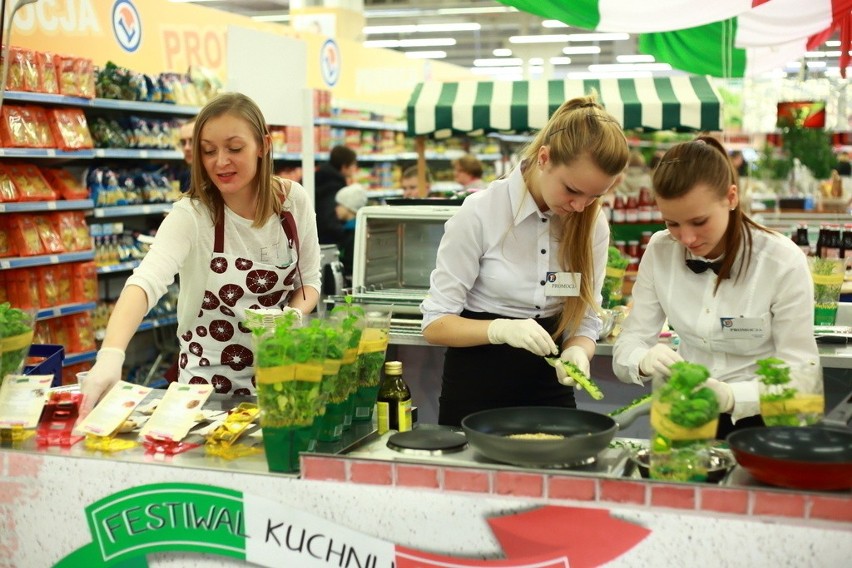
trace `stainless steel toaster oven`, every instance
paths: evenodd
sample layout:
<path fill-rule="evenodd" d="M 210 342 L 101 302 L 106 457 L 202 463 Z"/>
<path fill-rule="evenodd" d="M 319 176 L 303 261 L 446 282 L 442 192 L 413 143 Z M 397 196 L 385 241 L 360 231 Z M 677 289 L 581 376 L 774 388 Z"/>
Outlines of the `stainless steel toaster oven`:
<path fill-rule="evenodd" d="M 431 273 L 434 269 L 439 245 L 444 232 L 444 223 L 458 210 L 458 206 L 442 205 L 363 206 L 358 212 L 356 221 L 353 272 L 353 295 L 356 301 L 370 305 L 371 309 L 392 310 L 399 326 L 415 328 L 419 335 L 420 316 L 419 305 L 428 292 Z"/>

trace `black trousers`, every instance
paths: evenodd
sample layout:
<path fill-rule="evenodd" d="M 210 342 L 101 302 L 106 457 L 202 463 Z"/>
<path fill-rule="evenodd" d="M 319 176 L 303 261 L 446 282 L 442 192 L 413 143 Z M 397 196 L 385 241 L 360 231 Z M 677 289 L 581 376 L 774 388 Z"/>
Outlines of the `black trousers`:
<path fill-rule="evenodd" d="M 439 424 L 459 427 L 463 418 L 469 414 L 483 410 L 515 406 L 556 406 L 576 408 L 573 388 L 563 386 L 557 380 L 555 370 L 543 358 L 526 350 L 505 345 L 484 345 L 464 348 L 450 348 L 446 350 L 439 403 Z M 470 319 L 490 320 L 506 316 L 464 310 L 460 315 Z M 537 320 L 551 334 L 558 324 L 558 317 Z"/>
<path fill-rule="evenodd" d="M 727 436 L 731 433 L 742 429 L 754 427 L 764 427 L 765 423 L 760 415 L 751 416 L 738 420 L 735 425 L 732 423 L 731 414 L 727 413 L 720 414 L 716 437 L 719 440 L 725 440 Z"/>

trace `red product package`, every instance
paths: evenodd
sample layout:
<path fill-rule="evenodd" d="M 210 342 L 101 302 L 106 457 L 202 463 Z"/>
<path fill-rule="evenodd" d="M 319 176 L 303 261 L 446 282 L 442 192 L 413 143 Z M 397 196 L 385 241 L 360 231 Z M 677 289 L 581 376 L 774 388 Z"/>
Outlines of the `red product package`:
<path fill-rule="evenodd" d="M 72 324 L 68 319 L 74 316 L 65 316 L 50 319 L 45 321 L 48 323 L 53 344 L 66 346 L 66 355 L 68 352 L 77 353 L 71 349 L 72 345 L 72 339 L 74 335 Z"/>
<path fill-rule="evenodd" d="M 19 200 L 19 193 L 9 173 L 4 165 L 0 163 L 0 202 L 14 202 Z"/>
<path fill-rule="evenodd" d="M 62 108 L 64 109 L 49 109 L 49 118 L 55 141 L 60 149 L 65 150 L 71 150 L 92 148 L 93 144 L 90 132 L 88 128 L 87 121 L 82 109 Z"/>
<path fill-rule="evenodd" d="M 34 222 L 44 249 L 47 254 L 57 254 L 66 252 L 59 234 L 49 220 L 47 216 L 43 215 L 38 215 L 34 217 Z"/>
<path fill-rule="evenodd" d="M 36 63 L 41 83 L 41 92 L 52 94 L 59 94 L 59 80 L 55 56 L 52 52 L 39 52 L 36 52 Z"/>
<path fill-rule="evenodd" d="M 16 247 L 11 237 L 9 224 L 5 217 L 6 216 L 0 216 L 0 258 L 5 257 L 11 257 L 16 256 Z"/>
<path fill-rule="evenodd" d="M 56 199 L 56 195 L 42 175 L 37 166 L 30 164 L 16 164 L 7 167 L 7 171 L 14 183 L 18 191 L 20 201 L 52 201 Z"/>
<path fill-rule="evenodd" d="M 85 220 L 85 213 L 81 211 L 73 212 L 75 232 L 75 250 L 91 250 L 93 247 L 93 243 L 89 228 Z"/>
<path fill-rule="evenodd" d="M 38 277 L 35 271 L 24 269 L 11 270 L 7 275 L 7 284 L 10 284 L 10 288 L 14 293 L 14 298 L 11 303 L 20 309 L 39 309 L 40 303 Z"/>
<path fill-rule="evenodd" d="M 59 81 L 59 92 L 64 95 L 71 96 L 80 96 L 78 72 L 77 71 L 77 58 L 65 56 L 56 55 L 54 60 L 58 75 Z"/>
<path fill-rule="evenodd" d="M 2 141 L 4 147 L 38 147 L 39 140 L 34 119 L 28 107 L 13 105 L 3 105 L 2 110 L 2 133 Z"/>
<path fill-rule="evenodd" d="M 56 146 L 50 125 L 46 109 L 35 106 L 28 107 L 35 131 L 37 147 L 44 148 L 55 148 Z"/>
<path fill-rule="evenodd" d="M 70 200 L 88 199 L 89 191 L 83 183 L 69 171 L 61 168 L 42 168 L 41 172 L 55 193 L 59 194 L 63 199 Z M 0 196 L 1 201 L 3 196 Z"/>
<path fill-rule="evenodd" d="M 95 71 L 93 63 L 91 59 L 83 58 L 77 58 L 76 63 L 76 69 L 79 83 L 78 86 L 79 96 L 90 99 L 95 98 L 96 91 L 95 84 Z"/>
<path fill-rule="evenodd" d="M 39 306 L 43 308 L 51 307 L 60 305 L 61 303 L 58 299 L 59 293 L 57 277 L 53 265 L 38 267 L 34 271 L 37 275 L 39 294 Z"/>
<path fill-rule="evenodd" d="M 59 305 L 69 304 L 73 302 L 73 290 L 72 281 L 73 269 L 71 264 L 61 264 L 51 265 L 57 285 L 57 294 L 56 298 Z"/>
<path fill-rule="evenodd" d="M 86 312 L 82 312 L 58 319 L 68 320 L 66 326 L 70 333 L 70 338 L 69 349 L 75 353 L 83 353 L 95 350 L 97 347 L 95 342 L 93 326 L 90 314 Z"/>
<path fill-rule="evenodd" d="M 82 303 L 98 301 L 98 290 L 97 271 L 96 264 L 92 261 L 88 262 L 72 263 L 71 266 L 73 278 L 72 301 Z"/>
<path fill-rule="evenodd" d="M 54 340 L 50 323 L 51 320 L 42 320 L 36 322 L 34 332 L 33 343 L 40 344 L 57 344 Z"/>
<path fill-rule="evenodd" d="M 9 47 L 9 59 L 6 89 L 10 91 L 26 91 L 28 83 L 31 84 L 35 81 L 27 79 L 28 69 L 27 69 L 29 58 L 26 54 L 29 50 L 14 46 Z"/>
<path fill-rule="evenodd" d="M 60 238 L 63 246 L 67 252 L 75 251 L 77 250 L 75 221 L 73 212 L 64 211 L 50 214 L 50 221 Z"/>
<path fill-rule="evenodd" d="M 13 242 L 18 255 L 23 256 L 33 256 L 45 254 L 43 246 L 39 236 L 38 229 L 32 217 L 28 215 L 19 215 L 8 215 L 9 219 L 10 237 Z"/>

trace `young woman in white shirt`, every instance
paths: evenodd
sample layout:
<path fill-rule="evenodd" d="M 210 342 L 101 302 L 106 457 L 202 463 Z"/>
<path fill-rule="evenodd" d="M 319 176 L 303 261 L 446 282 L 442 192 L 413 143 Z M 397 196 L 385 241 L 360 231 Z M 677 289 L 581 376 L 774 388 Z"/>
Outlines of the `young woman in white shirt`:
<path fill-rule="evenodd" d="M 214 98 L 200 111 L 194 126 L 191 187 L 162 222 L 149 252 L 127 281 L 108 323 L 105 338 L 96 360 L 83 385 L 84 400 L 82 414 L 86 414 L 108 389 L 120 379 L 127 346 L 143 319 L 178 275 L 180 283 L 177 334 L 180 350 L 177 368 L 179 382 L 212 384 L 218 393 L 254 394 L 251 333 L 243 324 L 245 308 L 287 307 L 301 314 L 313 311 L 320 291 L 320 255 L 314 211 L 305 190 L 299 184 L 272 176 L 271 139 L 262 112 L 250 98 L 238 93 L 227 93 Z"/>
<path fill-rule="evenodd" d="M 792 366 L 820 364 L 813 332 L 813 287 L 806 257 L 791 240 L 754 222 L 741 211 L 735 171 L 722 145 L 712 137 L 702 136 L 691 142 L 679 144 L 667 152 L 652 175 L 656 200 L 667 229 L 654 234 L 643 256 L 632 293 L 634 305 L 614 346 L 613 363 L 614 373 L 623 381 L 641 384 L 655 377 L 669 377 L 671 363 L 684 360 L 705 365 L 712 375 L 707 384 L 715 391 L 723 413 L 717 435 L 721 439 L 734 429 L 764 424 L 759 415 L 759 392 L 755 378 L 756 360 L 777 356 Z M 657 340 L 665 318 L 681 339 L 678 352 Z"/>
<path fill-rule="evenodd" d="M 423 334 L 429 343 L 446 346 L 439 410 L 439 423 L 457 426 L 466 415 L 481 410 L 520 405 L 575 406 L 572 381 L 563 375 L 558 377 L 544 359 L 546 355 L 571 361 L 587 373 L 602 323 L 598 316 L 610 232 L 598 199 L 612 187 L 627 164 L 628 148 L 620 125 L 590 97 L 580 97 L 563 103 L 522 154 L 522 161 L 507 177 L 491 184 L 488 190 L 469 195 L 457 213 L 446 223 L 427 299 L 421 304 Z"/>

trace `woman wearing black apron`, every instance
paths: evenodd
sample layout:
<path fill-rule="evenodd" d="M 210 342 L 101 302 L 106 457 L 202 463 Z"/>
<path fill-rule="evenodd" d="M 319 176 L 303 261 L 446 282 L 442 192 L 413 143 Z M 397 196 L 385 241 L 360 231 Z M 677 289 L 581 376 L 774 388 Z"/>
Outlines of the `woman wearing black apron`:
<path fill-rule="evenodd" d="M 598 317 L 610 230 L 598 201 L 616 182 L 627 163 L 628 147 L 620 125 L 596 103 L 593 97 L 583 97 L 564 102 L 522 154 L 522 162 L 510 174 L 484 190 L 470 196 L 447 223 L 431 279 L 430 293 L 421 305 L 424 338 L 432 344 L 447 346 L 440 399 L 439 423 L 456 427 L 467 414 L 485 409 L 523 405 L 575 407 L 572 380 L 548 365 L 543 356 L 560 356 L 587 373 L 601 325 Z"/>

